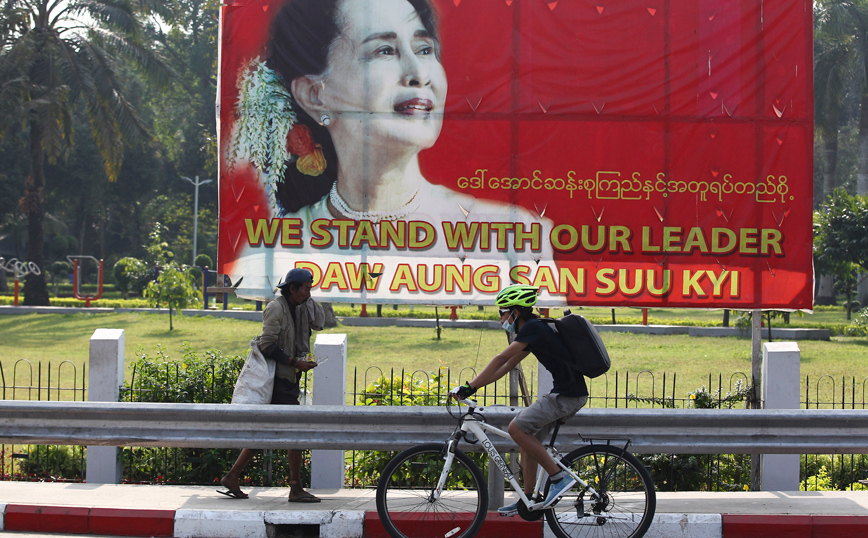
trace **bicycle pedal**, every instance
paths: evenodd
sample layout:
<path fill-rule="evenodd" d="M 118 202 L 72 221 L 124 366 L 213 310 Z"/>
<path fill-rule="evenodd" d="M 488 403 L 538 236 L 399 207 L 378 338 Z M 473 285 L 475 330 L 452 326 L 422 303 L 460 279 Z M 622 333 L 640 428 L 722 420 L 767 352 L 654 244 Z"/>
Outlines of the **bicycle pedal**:
<path fill-rule="evenodd" d="M 518 510 L 510 512 L 498 512 L 498 514 L 502 517 L 512 517 L 518 514 Z"/>

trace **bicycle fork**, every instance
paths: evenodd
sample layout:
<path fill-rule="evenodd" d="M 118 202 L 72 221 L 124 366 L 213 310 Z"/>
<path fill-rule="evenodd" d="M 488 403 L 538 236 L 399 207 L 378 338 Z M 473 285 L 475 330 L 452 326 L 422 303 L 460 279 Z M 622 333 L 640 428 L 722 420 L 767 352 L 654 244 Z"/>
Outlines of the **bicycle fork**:
<path fill-rule="evenodd" d="M 445 462 L 436 486 L 429 496 L 429 502 L 436 502 L 440 497 L 444 488 L 454 460 L 456 447 L 458 443 L 458 439 L 454 438 L 450 438 L 446 443 L 444 448 L 445 456 Z"/>

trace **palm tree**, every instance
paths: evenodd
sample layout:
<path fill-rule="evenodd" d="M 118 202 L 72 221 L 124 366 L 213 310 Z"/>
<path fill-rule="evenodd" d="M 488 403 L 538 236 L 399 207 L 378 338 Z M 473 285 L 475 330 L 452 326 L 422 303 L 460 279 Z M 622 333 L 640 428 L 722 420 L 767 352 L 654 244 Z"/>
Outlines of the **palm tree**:
<path fill-rule="evenodd" d="M 844 50 L 847 54 L 837 54 L 836 58 L 841 69 L 846 72 L 849 68 L 856 83 L 855 86 L 860 95 L 860 114 L 858 128 L 857 194 L 868 194 L 868 83 L 868 9 L 868 0 L 821 0 L 815 6 L 815 25 L 818 35 Z"/>
<path fill-rule="evenodd" d="M 169 72 L 155 51 L 148 46 L 139 16 L 165 9 L 158 0 L 0 0 L 0 131 L 0 135 L 12 125 L 18 124 L 28 132 L 30 171 L 19 206 L 28 219 L 27 258 L 44 269 L 43 221 L 45 214 L 45 161 L 54 162 L 70 150 L 74 142 L 73 117 L 74 110 L 83 110 L 88 117 L 91 134 L 102 158 L 109 182 L 117 179 L 123 159 L 124 141 L 145 133 L 146 129 L 127 95 L 123 77 L 125 68 L 132 65 L 158 84 L 168 81 Z M 25 304 L 48 305 L 48 290 L 43 275 L 29 275 L 24 286 Z"/>
<path fill-rule="evenodd" d="M 836 175 L 838 156 L 838 142 L 839 128 L 844 112 L 845 103 L 854 75 L 852 36 L 833 25 L 829 18 L 831 14 L 826 5 L 818 2 L 815 6 L 814 58 L 814 94 L 816 135 L 822 147 L 822 198 L 814 202 L 819 204 L 829 198 L 836 186 Z M 834 280 L 832 274 L 820 272 L 818 276 L 818 288 L 815 302 L 820 305 L 835 304 Z"/>

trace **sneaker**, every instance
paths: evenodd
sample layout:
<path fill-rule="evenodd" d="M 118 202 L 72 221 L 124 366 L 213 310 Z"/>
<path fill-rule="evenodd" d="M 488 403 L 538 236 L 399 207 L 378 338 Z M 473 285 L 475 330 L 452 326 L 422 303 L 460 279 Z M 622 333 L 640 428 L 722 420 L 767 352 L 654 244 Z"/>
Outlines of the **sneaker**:
<path fill-rule="evenodd" d="M 498 513 L 502 516 L 508 517 L 516 515 L 518 512 L 518 505 L 523 501 L 519 500 L 511 504 L 498 508 Z"/>
<path fill-rule="evenodd" d="M 545 500 L 542 504 L 541 509 L 547 509 L 554 505 L 560 497 L 574 485 L 576 484 L 576 480 L 568 476 L 568 477 L 562 479 L 558 482 L 551 484 L 548 494 Z"/>

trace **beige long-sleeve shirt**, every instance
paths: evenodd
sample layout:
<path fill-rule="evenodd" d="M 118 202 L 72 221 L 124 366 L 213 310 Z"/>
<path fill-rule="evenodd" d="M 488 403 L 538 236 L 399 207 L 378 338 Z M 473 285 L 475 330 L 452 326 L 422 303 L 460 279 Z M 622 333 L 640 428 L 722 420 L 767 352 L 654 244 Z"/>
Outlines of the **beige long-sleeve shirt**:
<path fill-rule="evenodd" d="M 310 352 L 310 342 L 311 330 L 322 330 L 325 322 L 325 314 L 321 305 L 311 298 L 296 307 L 294 320 L 289 305 L 285 297 L 281 296 L 275 300 L 268 303 L 263 314 L 263 327 L 259 342 L 260 348 L 263 352 L 274 342 L 287 354 L 295 358 L 303 357 Z M 276 376 L 292 381 L 296 381 L 296 372 L 292 366 L 278 363 L 276 367 Z"/>

